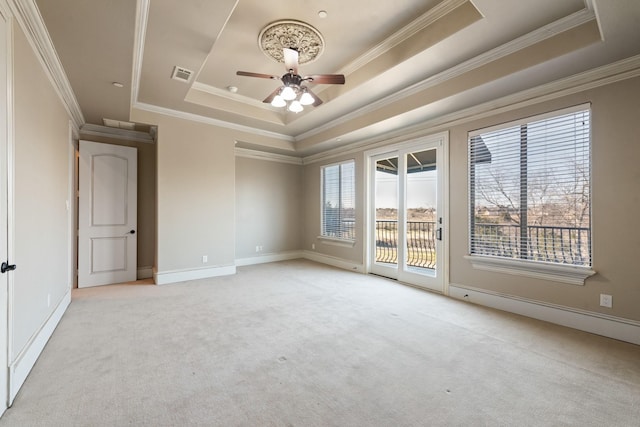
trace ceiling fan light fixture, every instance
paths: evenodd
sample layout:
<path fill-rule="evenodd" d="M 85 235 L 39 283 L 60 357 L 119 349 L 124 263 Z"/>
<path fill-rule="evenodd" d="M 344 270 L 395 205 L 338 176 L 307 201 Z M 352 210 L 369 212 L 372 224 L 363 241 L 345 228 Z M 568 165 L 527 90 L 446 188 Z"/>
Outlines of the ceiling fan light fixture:
<path fill-rule="evenodd" d="M 276 96 L 275 96 L 271 103 L 271 106 L 280 108 L 281 107 L 285 107 L 287 103 L 286 102 L 283 98 L 282 96 L 278 95 Z"/>
<path fill-rule="evenodd" d="M 289 86 L 285 86 L 282 91 L 280 95 L 285 101 L 289 101 L 294 100 L 297 96 L 296 92 L 293 88 Z"/>
<path fill-rule="evenodd" d="M 314 99 L 305 89 L 301 96 L 299 100 L 300 104 L 302 104 L 304 106 L 310 105 L 314 103 L 315 101 Z"/>
<path fill-rule="evenodd" d="M 298 113 L 304 110 L 304 108 L 302 104 L 298 101 L 296 100 L 292 102 L 291 103 L 288 108 L 290 112 Z"/>

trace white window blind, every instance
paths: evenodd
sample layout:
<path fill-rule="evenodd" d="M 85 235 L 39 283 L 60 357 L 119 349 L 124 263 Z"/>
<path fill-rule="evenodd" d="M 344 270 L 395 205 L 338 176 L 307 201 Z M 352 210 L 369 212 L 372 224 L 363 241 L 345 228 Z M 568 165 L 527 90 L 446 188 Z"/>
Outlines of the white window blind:
<path fill-rule="evenodd" d="M 559 112 L 469 134 L 470 254 L 591 267 L 590 174 L 590 109 L 583 108 Z"/>
<path fill-rule="evenodd" d="M 355 239 L 355 162 L 352 160 L 344 163 L 326 166 L 321 169 L 322 188 L 321 192 L 322 196 L 321 235 L 323 237 L 352 240 Z"/>

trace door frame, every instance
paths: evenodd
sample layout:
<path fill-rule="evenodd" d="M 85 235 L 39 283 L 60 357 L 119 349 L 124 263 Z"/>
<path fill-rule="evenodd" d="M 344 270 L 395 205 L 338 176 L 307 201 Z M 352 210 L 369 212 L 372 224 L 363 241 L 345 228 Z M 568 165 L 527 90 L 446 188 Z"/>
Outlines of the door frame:
<path fill-rule="evenodd" d="M 375 183 L 373 179 L 371 158 L 400 150 L 422 150 L 427 145 L 437 144 L 437 149 L 442 151 L 441 164 L 437 167 L 442 170 L 442 210 L 441 215 L 443 219 L 442 230 L 442 256 L 443 260 L 442 277 L 442 294 L 449 295 L 449 162 L 449 131 L 426 135 L 371 149 L 364 152 L 364 180 L 365 184 L 364 199 L 365 218 L 362 235 L 366 237 L 363 247 L 364 265 L 365 273 L 372 273 L 373 260 L 372 247 L 375 240 L 375 218 L 372 207 L 375 200 Z M 401 282 L 421 289 L 434 290 L 414 283 Z M 401 184 L 400 189 L 405 186 Z"/>
<path fill-rule="evenodd" d="M 4 3 L 0 3 L 0 19 L 4 20 L 6 24 L 5 40 L 6 58 L 6 81 L 0 83 L 6 86 L 6 142 L 1 151 L 5 161 L 6 169 L 3 173 L 5 174 L 6 192 L 6 223 L 3 222 L 0 226 L 6 227 L 6 253 L 9 260 L 14 259 L 15 236 L 14 229 L 15 218 L 14 207 L 14 154 L 15 150 L 14 131 L 13 57 L 13 31 L 14 19 L 9 10 L 5 8 Z M 14 396 L 13 387 L 13 372 L 10 368 L 13 349 L 13 329 L 14 274 L 7 274 L 6 303 L 0 307 L 0 314 L 6 321 L 6 341 L 0 342 L 0 348 L 6 363 L 0 366 L 6 374 L 6 383 L 0 385 L 3 389 L 6 400 L 1 403 L 0 415 L 12 405 Z"/>
<path fill-rule="evenodd" d="M 135 281 L 137 277 L 137 220 L 138 182 L 137 178 L 138 170 L 138 147 L 121 144 L 112 144 L 81 139 L 78 143 L 79 148 L 80 162 L 78 170 L 78 184 L 80 188 L 78 202 L 78 276 L 77 280 L 79 288 L 98 286 Z M 116 236 L 124 237 L 127 251 L 124 270 L 102 272 L 95 275 L 90 274 L 93 254 L 86 248 L 92 232 L 100 229 L 100 225 L 92 226 L 88 215 L 92 213 L 92 201 L 91 187 L 93 180 L 93 158 L 90 154 L 93 149 L 100 149 L 103 156 L 106 151 L 109 156 L 117 157 L 127 161 L 127 198 L 125 202 L 128 206 L 125 220 L 126 224 L 120 224 L 110 225 L 96 233 L 102 237 L 115 237 L 110 233 L 124 231 Z M 132 229 L 130 233 L 120 229 Z M 83 212 L 83 208 L 89 210 Z M 88 156 L 84 157 L 83 152 Z M 90 160 L 87 165 L 86 160 Z"/>

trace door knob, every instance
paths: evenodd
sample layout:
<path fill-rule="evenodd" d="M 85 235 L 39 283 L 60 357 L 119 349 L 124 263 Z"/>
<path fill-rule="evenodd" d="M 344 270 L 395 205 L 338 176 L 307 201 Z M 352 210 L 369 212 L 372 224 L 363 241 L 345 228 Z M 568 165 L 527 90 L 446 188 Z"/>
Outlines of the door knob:
<path fill-rule="evenodd" d="M 131 230 L 130 229 L 129 234 L 134 234 L 137 232 L 135 230 Z"/>
<path fill-rule="evenodd" d="M 0 267 L 0 272 L 3 273 L 7 272 L 8 271 L 12 271 L 16 269 L 17 267 L 15 264 L 11 265 L 7 263 L 9 262 L 2 262 L 1 266 Z"/>

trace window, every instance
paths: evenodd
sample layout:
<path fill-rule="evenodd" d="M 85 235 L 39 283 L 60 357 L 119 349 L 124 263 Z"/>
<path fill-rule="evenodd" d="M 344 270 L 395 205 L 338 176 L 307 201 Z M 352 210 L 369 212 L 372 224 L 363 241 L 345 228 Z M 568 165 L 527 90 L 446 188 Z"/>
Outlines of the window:
<path fill-rule="evenodd" d="M 570 266 L 591 267 L 590 124 L 590 107 L 574 108 L 470 133 L 469 140 L 470 254 L 475 255 Z"/>
<path fill-rule="evenodd" d="M 353 160 L 338 164 L 326 166 L 321 169 L 321 175 L 322 189 L 321 187 L 322 200 L 321 237 L 338 239 L 351 240 L 355 240 L 355 164 Z"/>

